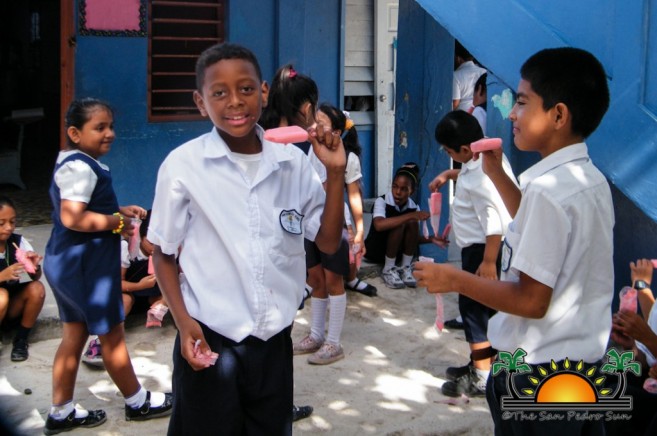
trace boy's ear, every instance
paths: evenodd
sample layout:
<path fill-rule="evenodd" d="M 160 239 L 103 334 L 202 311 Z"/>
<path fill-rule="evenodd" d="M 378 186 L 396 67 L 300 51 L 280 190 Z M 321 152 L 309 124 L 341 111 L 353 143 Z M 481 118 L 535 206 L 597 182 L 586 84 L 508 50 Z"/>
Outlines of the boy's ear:
<path fill-rule="evenodd" d="M 263 81 L 261 85 L 262 107 L 267 107 L 268 102 L 269 90 L 269 86 L 267 82 Z"/>
<path fill-rule="evenodd" d="M 208 115 L 207 111 L 205 108 L 204 101 L 201 95 L 198 91 L 194 91 L 193 96 L 194 101 L 199 111 L 203 117 L 207 117 Z"/>
<path fill-rule="evenodd" d="M 555 105 L 553 109 L 554 111 L 554 120 L 556 129 L 560 129 L 564 127 L 570 120 L 570 112 L 566 104 L 560 102 Z"/>

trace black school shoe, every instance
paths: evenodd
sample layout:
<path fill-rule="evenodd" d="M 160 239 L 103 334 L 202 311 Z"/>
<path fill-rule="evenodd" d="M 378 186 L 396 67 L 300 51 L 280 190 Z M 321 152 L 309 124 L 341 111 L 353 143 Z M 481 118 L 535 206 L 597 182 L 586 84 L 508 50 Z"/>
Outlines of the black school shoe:
<path fill-rule="evenodd" d="M 442 385 L 441 391 L 443 395 L 451 397 L 460 397 L 463 393 L 469 397 L 482 397 L 486 396 L 485 387 L 483 389 L 477 386 L 477 382 L 480 381 L 475 369 L 472 365 L 467 374 L 466 374 L 454 381 L 448 381 Z"/>
<path fill-rule="evenodd" d="M 293 415 L 293 421 L 297 421 L 308 417 L 313 413 L 313 407 L 311 406 L 299 406 L 293 405 L 292 413 Z"/>
<path fill-rule="evenodd" d="M 68 417 L 62 420 L 57 420 L 48 415 L 44 430 L 44 435 L 52 435 L 73 430 L 77 428 L 92 428 L 100 425 L 106 421 L 106 414 L 104 410 L 92 410 L 88 411 L 88 416 L 84 418 L 76 418 L 75 415 L 76 411 L 74 409 Z"/>
<path fill-rule="evenodd" d="M 377 288 L 366 282 L 364 282 L 358 279 L 356 285 L 352 287 L 345 283 L 345 289 L 351 291 L 357 292 L 367 296 L 372 297 L 377 296 Z M 367 286 L 363 289 L 358 289 L 361 283 L 363 283 Z"/>
<path fill-rule="evenodd" d="M 473 366 L 471 362 L 466 365 L 459 367 L 448 367 L 446 370 L 446 379 L 449 381 L 455 381 L 460 378 L 464 376 L 470 372 L 470 367 Z"/>
<path fill-rule="evenodd" d="M 11 361 L 18 362 L 27 360 L 29 356 L 28 347 L 28 343 L 26 339 L 16 339 L 13 343 L 11 354 Z"/>
<path fill-rule="evenodd" d="M 147 391 L 146 400 L 142 406 L 138 408 L 133 408 L 125 404 L 125 417 L 126 421 L 142 421 L 167 416 L 172 413 L 172 406 L 173 402 L 171 393 L 165 393 L 165 399 L 163 405 L 156 407 L 151 407 L 150 402 L 151 392 Z"/>
<path fill-rule="evenodd" d="M 453 329 L 464 329 L 464 325 L 463 322 L 459 322 L 456 318 L 446 321 L 444 324 L 445 327 Z"/>

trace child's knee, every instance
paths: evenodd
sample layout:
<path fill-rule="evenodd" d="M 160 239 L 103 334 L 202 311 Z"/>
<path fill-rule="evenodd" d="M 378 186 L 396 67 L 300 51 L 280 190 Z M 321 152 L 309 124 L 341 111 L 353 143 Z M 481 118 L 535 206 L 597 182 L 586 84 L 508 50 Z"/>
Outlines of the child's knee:
<path fill-rule="evenodd" d="M 45 300 L 45 287 L 39 280 L 31 282 L 27 287 L 26 290 L 28 300 L 35 302 L 40 302 L 42 305 Z"/>

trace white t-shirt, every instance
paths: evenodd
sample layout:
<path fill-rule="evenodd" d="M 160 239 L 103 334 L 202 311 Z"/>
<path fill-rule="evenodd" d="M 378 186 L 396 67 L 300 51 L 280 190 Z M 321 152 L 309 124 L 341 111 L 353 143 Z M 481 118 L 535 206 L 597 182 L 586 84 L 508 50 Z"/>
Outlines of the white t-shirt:
<path fill-rule="evenodd" d="M 595 362 L 604 356 L 611 328 L 611 304 L 614 293 L 613 236 L 614 215 L 610 188 L 604 175 L 594 166 L 589 157 L 586 144 L 578 143 L 554 152 L 531 167 L 519 177 L 522 197 L 518 212 L 509 227 L 505 237 L 502 262 L 502 280 L 517 281 L 521 272 L 552 288 L 552 296 L 546 315 L 540 319 L 531 319 L 499 312 L 489 320 L 488 335 L 491 344 L 498 350 L 513 352 L 520 347 L 527 352 L 525 362 L 535 364 L 568 358 L 572 361 Z"/>
<path fill-rule="evenodd" d="M 262 143 L 262 154 L 258 172 L 249 184 L 229 154 L 227 145 L 215 129 L 174 149 L 166 158 L 159 169 L 152 214 L 147 237 L 167 255 L 176 255 L 180 246 L 181 288 L 182 296 L 189 314 L 218 333 L 238 342 L 250 335 L 266 340 L 291 325 L 302 298 L 302 290 L 306 275 L 304 237 L 314 241 L 319 230 L 325 195 L 321 182 L 303 152 L 296 147 L 277 144 L 262 139 L 263 131 L 258 125 L 257 131 Z"/>
<path fill-rule="evenodd" d="M 458 109 L 466 111 L 473 105 L 473 97 L 475 84 L 476 82 L 482 74 L 486 73 L 486 69 L 479 67 L 472 61 L 463 62 L 454 72 L 453 79 L 453 100 L 460 100 L 457 110 Z"/>
<path fill-rule="evenodd" d="M 482 244 L 486 242 L 486 237 L 493 235 L 504 235 L 511 220 L 510 216 L 497 190 L 491 180 L 482 170 L 482 159 L 471 160 L 462 165 L 455 188 L 455 195 L 451 207 L 451 219 L 456 243 L 461 249 L 474 244 Z M 503 167 L 508 176 L 515 181 L 515 177 L 505 154 L 503 160 Z"/>

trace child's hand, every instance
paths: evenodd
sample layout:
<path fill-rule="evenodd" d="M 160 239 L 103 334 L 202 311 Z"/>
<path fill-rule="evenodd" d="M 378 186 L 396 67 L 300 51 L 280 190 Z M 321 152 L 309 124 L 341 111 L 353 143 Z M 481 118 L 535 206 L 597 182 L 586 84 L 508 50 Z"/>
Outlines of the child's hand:
<path fill-rule="evenodd" d="M 497 149 L 486 151 L 480 153 L 476 153 L 473 155 L 473 159 L 476 160 L 481 156 L 482 160 L 482 168 L 483 172 L 491 178 L 505 172 L 502 165 L 503 161 L 503 151 L 500 147 L 499 149 Z"/>
<path fill-rule="evenodd" d="M 21 274 L 25 271 L 23 265 L 17 262 L 9 266 L 0 272 L 0 282 L 11 281 L 19 279 Z"/>
<path fill-rule="evenodd" d="M 428 262 L 415 262 L 413 270 L 413 276 L 416 278 L 418 287 L 426 287 L 429 293 L 444 293 L 451 292 L 453 288 L 452 274 L 457 271 L 453 266 L 446 264 L 440 264 Z"/>
<path fill-rule="evenodd" d="M 343 175 L 346 167 L 346 155 L 339 131 L 333 131 L 319 122 L 317 125 L 309 129 L 309 140 L 313 147 L 314 152 L 319 159 L 326 168 L 328 172 L 338 172 Z"/>
<path fill-rule="evenodd" d="M 657 363 L 650 368 L 648 375 L 652 378 L 656 378 L 657 380 Z"/>
<path fill-rule="evenodd" d="M 613 315 L 612 320 L 612 326 L 623 334 L 635 340 L 645 343 L 655 334 L 641 316 L 636 313 L 630 311 L 622 310 Z"/>
<path fill-rule="evenodd" d="M 429 184 L 429 188 L 430 192 L 438 192 L 441 187 L 449 181 L 449 179 L 447 176 L 446 172 L 442 172 L 442 173 L 435 177 Z"/>
<path fill-rule="evenodd" d="M 408 214 L 414 221 L 423 221 L 429 219 L 431 216 L 430 212 L 426 211 L 418 211 Z"/>
<path fill-rule="evenodd" d="M 434 244 L 443 249 L 447 248 L 450 242 L 447 238 L 443 238 L 442 236 L 430 236 L 430 241 Z"/>
<path fill-rule="evenodd" d="M 212 352 L 205 340 L 202 330 L 198 322 L 190 317 L 184 323 L 180 323 L 179 328 L 179 332 L 181 348 L 181 353 L 183 357 L 196 372 L 207 368 L 211 365 L 205 362 L 199 357 L 199 354 L 204 354 L 209 356 Z M 196 348 L 196 341 L 200 339 L 200 344 Z"/>
<path fill-rule="evenodd" d="M 624 334 L 619 330 L 615 324 L 612 324 L 611 339 L 623 349 L 626 350 L 633 349 L 635 341 L 630 337 Z"/>
<path fill-rule="evenodd" d="M 123 215 L 130 218 L 145 219 L 147 215 L 147 211 L 143 208 L 139 206 L 135 205 L 131 205 L 127 206 L 123 206 L 119 207 L 119 212 Z"/>
<path fill-rule="evenodd" d="M 652 262 L 648 259 L 639 259 L 635 262 L 630 262 L 631 276 L 631 280 L 633 285 L 638 280 L 642 280 L 650 284 L 652 280 L 653 272 L 653 267 Z"/>
<path fill-rule="evenodd" d="M 127 240 L 129 241 L 134 232 L 134 226 L 131 218 L 125 217 L 124 218 L 124 226 L 121 231 L 121 236 Z"/>
<path fill-rule="evenodd" d="M 489 262 L 483 261 L 480 265 L 476 272 L 476 275 L 485 278 L 493 280 L 497 280 L 497 270 L 495 262 Z"/>
<path fill-rule="evenodd" d="M 139 284 L 142 290 L 145 289 L 149 289 L 154 287 L 157 283 L 156 279 L 154 274 L 153 274 L 143 277 L 139 282 Z"/>

